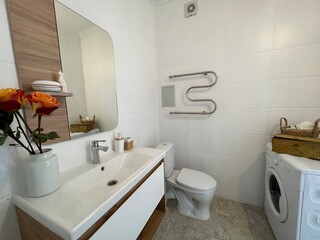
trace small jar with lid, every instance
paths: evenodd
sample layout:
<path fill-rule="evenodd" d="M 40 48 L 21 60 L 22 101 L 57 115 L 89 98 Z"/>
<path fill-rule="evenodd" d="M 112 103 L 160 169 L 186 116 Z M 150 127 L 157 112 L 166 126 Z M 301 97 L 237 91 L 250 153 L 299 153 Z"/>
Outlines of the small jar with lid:
<path fill-rule="evenodd" d="M 124 149 L 127 150 L 131 150 L 133 147 L 133 139 L 131 137 L 127 137 L 126 139 L 125 137 L 124 144 Z"/>

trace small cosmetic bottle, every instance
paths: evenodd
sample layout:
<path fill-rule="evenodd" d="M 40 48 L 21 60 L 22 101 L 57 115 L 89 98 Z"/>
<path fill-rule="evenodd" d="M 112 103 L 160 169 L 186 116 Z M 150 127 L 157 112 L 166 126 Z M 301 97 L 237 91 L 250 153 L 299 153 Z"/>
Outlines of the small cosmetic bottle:
<path fill-rule="evenodd" d="M 131 137 L 127 137 L 126 139 L 125 137 L 124 145 L 124 149 L 127 150 L 131 150 L 133 147 L 133 141 Z"/>

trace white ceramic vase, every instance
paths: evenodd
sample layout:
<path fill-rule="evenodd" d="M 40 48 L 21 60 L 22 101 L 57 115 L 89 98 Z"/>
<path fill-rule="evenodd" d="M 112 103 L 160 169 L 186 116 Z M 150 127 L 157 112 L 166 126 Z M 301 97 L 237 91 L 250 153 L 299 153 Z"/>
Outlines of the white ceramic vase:
<path fill-rule="evenodd" d="M 61 183 L 60 182 L 60 176 L 58 163 L 58 159 L 56 155 L 52 153 L 52 149 L 43 149 L 43 153 L 39 153 L 34 155 L 30 155 L 29 161 L 27 161 L 26 166 L 26 176 L 27 180 L 28 192 L 30 197 L 39 197 L 47 195 L 53 192 L 59 188 Z"/>

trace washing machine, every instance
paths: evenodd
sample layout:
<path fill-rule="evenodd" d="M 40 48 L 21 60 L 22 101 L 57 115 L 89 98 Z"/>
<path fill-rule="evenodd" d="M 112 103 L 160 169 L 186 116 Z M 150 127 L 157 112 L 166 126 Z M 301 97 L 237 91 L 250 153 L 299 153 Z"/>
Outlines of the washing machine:
<path fill-rule="evenodd" d="M 272 151 L 272 145 L 268 143 L 266 154 L 265 196 L 264 206 L 267 217 L 272 230 L 277 240 L 320 240 L 320 161 L 313 160 L 305 158 L 297 157 L 286 154 L 279 154 Z"/>

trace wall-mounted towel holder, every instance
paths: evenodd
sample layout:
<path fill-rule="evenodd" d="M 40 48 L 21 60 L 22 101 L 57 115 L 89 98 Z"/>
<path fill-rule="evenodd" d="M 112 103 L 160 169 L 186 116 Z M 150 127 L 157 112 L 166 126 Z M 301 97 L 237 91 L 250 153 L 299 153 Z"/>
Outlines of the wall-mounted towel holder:
<path fill-rule="evenodd" d="M 212 71 L 205 71 L 201 72 L 192 73 L 176 75 L 169 76 L 170 79 L 175 78 L 190 76 L 197 75 L 202 75 L 213 74 L 214 76 L 214 81 L 213 83 L 208 85 L 194 86 L 190 87 L 186 92 L 186 96 L 189 101 L 196 102 L 209 102 L 213 104 L 213 110 L 209 112 L 208 111 L 194 112 L 188 112 L 178 111 L 170 112 L 170 114 L 191 114 L 208 115 L 212 114 L 216 111 L 217 107 L 217 105 L 214 100 L 210 99 L 192 99 L 189 95 L 189 91 L 193 89 L 206 88 L 210 88 L 216 84 L 218 80 L 218 77 L 216 73 Z"/>

